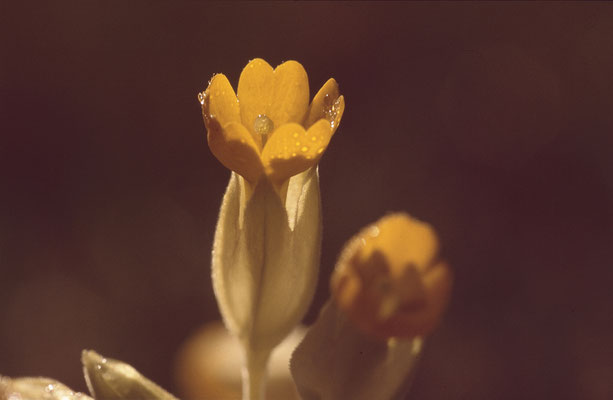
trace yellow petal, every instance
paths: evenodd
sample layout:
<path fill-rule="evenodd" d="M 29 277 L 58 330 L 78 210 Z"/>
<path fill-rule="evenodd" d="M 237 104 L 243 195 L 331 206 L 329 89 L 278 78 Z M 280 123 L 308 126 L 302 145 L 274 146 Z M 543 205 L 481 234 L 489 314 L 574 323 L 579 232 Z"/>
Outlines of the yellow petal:
<path fill-rule="evenodd" d="M 271 100 L 273 92 L 273 68 L 264 60 L 257 58 L 247 64 L 240 75 L 238 87 L 238 98 L 240 102 L 240 114 L 243 125 L 255 136 L 254 123 L 259 114 L 266 114 L 268 106 Z M 278 123 L 274 120 L 274 124 Z"/>
<path fill-rule="evenodd" d="M 272 96 L 269 107 L 266 111 L 266 115 L 273 121 L 276 127 L 292 122 L 301 123 L 306 113 L 309 102 L 309 89 L 307 73 L 301 64 L 295 61 L 288 61 L 276 67 L 274 71 L 274 80 Z"/>
<path fill-rule="evenodd" d="M 214 117 L 209 122 L 207 138 L 210 149 L 217 159 L 225 166 L 231 170 L 236 172 L 242 176 L 251 183 L 255 184 L 263 172 L 263 168 L 258 147 L 253 138 L 246 128 L 241 124 L 237 122 L 231 122 L 222 128 Z"/>
<path fill-rule="evenodd" d="M 399 213 L 384 217 L 371 228 L 372 235 L 368 235 L 364 247 L 360 253 L 362 260 L 370 258 L 373 252 L 378 251 L 385 255 L 391 271 L 396 277 L 400 277 L 400 271 L 408 264 L 413 264 L 420 270 L 425 269 L 438 252 L 439 245 L 437 237 L 430 225 Z"/>
<path fill-rule="evenodd" d="M 240 111 L 237 97 L 231 85 L 225 75 L 221 74 L 216 74 L 211 80 L 206 92 L 206 96 L 202 104 L 206 122 L 207 118 L 214 117 L 222 127 L 231 122 L 240 122 Z"/>
<path fill-rule="evenodd" d="M 452 281 L 452 275 L 448 266 L 445 262 L 441 262 L 429 269 L 423 280 L 426 297 L 425 302 L 425 306 L 415 309 L 400 310 L 395 317 L 390 319 L 383 324 L 382 330 L 386 331 L 395 336 L 406 336 L 410 333 L 413 336 L 426 334 L 432 331 L 436 326 L 448 303 L 451 291 Z"/>
<path fill-rule="evenodd" d="M 332 133 L 329 123 L 321 119 L 306 131 L 302 126 L 296 123 L 285 124 L 276 130 L 266 144 L 262 153 L 262 160 L 266 173 L 274 184 L 280 184 L 291 177 L 317 164 L 318 161 L 329 143 Z"/>
<path fill-rule="evenodd" d="M 304 123 L 304 127 L 309 127 L 314 123 L 321 119 L 326 119 L 326 105 L 330 100 L 335 101 L 340 95 L 337 82 L 331 77 L 319 90 L 313 99 L 309 107 Z"/>
<path fill-rule="evenodd" d="M 327 112 L 327 119 L 330 123 L 332 128 L 333 135 L 340 124 L 341 119 L 344 112 L 345 106 L 344 96 L 341 95 L 333 104 L 331 109 Z"/>
<path fill-rule="evenodd" d="M 381 338 L 398 337 L 409 338 L 430 333 L 439 320 L 448 302 L 452 282 L 450 269 L 446 263 L 438 261 L 438 240 L 431 226 L 401 213 L 389 215 L 363 230 L 348 243 L 339 260 L 331 281 L 332 293 L 339 307 L 350 315 L 353 321 L 365 332 Z"/>

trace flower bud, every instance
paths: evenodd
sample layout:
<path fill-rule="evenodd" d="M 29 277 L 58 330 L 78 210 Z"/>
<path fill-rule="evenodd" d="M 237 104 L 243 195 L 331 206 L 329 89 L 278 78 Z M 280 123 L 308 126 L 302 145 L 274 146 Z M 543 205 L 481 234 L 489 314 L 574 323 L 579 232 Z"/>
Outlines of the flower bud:
<path fill-rule="evenodd" d="M 366 333 L 382 338 L 400 337 L 407 338 L 424 335 L 432 331 L 440 319 L 449 299 L 452 281 L 450 271 L 446 263 L 438 258 L 439 243 L 436 235 L 431 226 L 402 213 L 388 215 L 362 231 L 349 241 L 341 255 L 331 281 L 332 294 L 337 306 L 346 313 L 355 324 Z"/>
<path fill-rule="evenodd" d="M 162 400 L 177 400 L 175 397 L 142 375 L 134 368 L 130 365 L 120 361 L 105 358 L 94 351 L 85 349 L 82 353 L 82 361 L 85 378 L 88 387 L 91 393 L 96 399 L 119 400 L 141 399 Z"/>

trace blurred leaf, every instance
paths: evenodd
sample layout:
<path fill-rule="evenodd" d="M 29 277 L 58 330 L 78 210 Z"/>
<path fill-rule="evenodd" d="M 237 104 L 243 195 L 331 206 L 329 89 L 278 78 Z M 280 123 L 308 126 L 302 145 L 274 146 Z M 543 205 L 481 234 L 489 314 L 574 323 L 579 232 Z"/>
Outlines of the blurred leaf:
<path fill-rule="evenodd" d="M 12 379 L 7 377 L 0 376 L 0 400 L 92 400 L 92 398 L 82 393 L 74 392 L 68 387 L 57 381 L 49 378 L 39 377 L 30 377 L 16 378 Z"/>
<path fill-rule="evenodd" d="M 154 383 L 143 376 L 135 369 L 131 366 L 120 361 L 105 358 L 93 351 L 84 350 L 82 354 L 82 361 L 84 373 L 88 388 L 96 400 L 146 399 L 157 400 L 177 400 L 176 398 Z"/>

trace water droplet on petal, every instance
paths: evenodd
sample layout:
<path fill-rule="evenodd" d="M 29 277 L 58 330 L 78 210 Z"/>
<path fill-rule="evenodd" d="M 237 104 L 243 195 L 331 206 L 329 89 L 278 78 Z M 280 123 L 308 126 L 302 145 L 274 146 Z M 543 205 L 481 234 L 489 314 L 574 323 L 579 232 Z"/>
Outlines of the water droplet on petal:
<path fill-rule="evenodd" d="M 298 138 L 299 136 L 299 135 L 296 131 L 293 135 L 294 138 Z"/>
<path fill-rule="evenodd" d="M 301 149 L 302 152 L 306 152 L 310 149 L 306 146 L 303 146 Z"/>
<path fill-rule="evenodd" d="M 301 145 L 301 142 L 297 141 L 296 140 L 295 144 L 297 147 Z"/>
<path fill-rule="evenodd" d="M 206 92 L 202 92 L 198 93 L 198 100 L 202 106 L 203 105 L 204 105 L 207 96 Z"/>
<path fill-rule="evenodd" d="M 324 149 L 324 147 L 322 147 L 317 150 L 317 154 L 319 154 L 323 153 Z"/>
<path fill-rule="evenodd" d="M 374 226 L 370 228 L 368 234 L 373 237 L 377 237 L 379 235 L 380 231 L 378 227 L 376 226 Z"/>
<path fill-rule="evenodd" d="M 293 152 L 292 155 L 292 157 L 296 157 L 297 155 L 297 153 Z"/>
<path fill-rule="evenodd" d="M 316 136 L 312 136 L 311 139 L 311 141 L 315 142 L 316 140 L 317 142 L 317 137 Z"/>
<path fill-rule="evenodd" d="M 334 100 L 327 94 L 326 94 L 324 98 L 323 105 L 323 112 L 325 119 L 329 121 L 332 128 L 335 126 L 339 108 L 340 106 L 340 102 L 341 96 Z"/>

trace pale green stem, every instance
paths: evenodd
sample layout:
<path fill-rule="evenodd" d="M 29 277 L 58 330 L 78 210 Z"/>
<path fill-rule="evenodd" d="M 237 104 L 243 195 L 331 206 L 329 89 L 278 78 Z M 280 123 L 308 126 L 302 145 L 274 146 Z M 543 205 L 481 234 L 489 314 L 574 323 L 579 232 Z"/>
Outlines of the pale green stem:
<path fill-rule="evenodd" d="M 261 400 L 265 399 L 265 391 L 267 372 L 267 365 L 270 353 L 266 352 L 265 354 L 247 351 L 247 354 L 245 358 L 245 364 L 242 370 L 242 400 Z"/>

